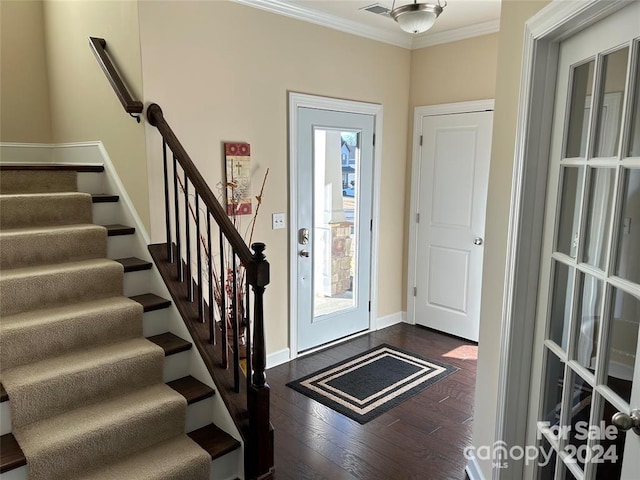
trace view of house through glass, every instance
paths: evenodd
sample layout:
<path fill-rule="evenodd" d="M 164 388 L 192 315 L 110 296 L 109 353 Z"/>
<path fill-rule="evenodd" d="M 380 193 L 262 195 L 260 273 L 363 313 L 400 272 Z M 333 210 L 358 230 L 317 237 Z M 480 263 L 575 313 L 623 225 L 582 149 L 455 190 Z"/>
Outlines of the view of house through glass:
<path fill-rule="evenodd" d="M 313 235 L 315 239 L 313 257 L 314 267 L 314 317 L 335 313 L 357 305 L 355 288 L 357 267 L 356 244 L 358 188 L 359 140 L 360 134 L 355 131 L 344 131 L 315 127 L 313 141 L 314 157 L 314 214 Z"/>

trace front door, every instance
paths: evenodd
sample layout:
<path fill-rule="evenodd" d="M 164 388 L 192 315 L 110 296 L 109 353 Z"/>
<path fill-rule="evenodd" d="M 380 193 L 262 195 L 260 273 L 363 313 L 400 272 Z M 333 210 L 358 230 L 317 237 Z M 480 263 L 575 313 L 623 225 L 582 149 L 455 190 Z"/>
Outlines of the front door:
<path fill-rule="evenodd" d="M 297 218 L 294 226 L 297 230 L 296 248 L 297 276 L 297 348 L 299 352 L 369 329 L 370 291 L 374 116 L 300 107 L 297 114 Z"/>
<path fill-rule="evenodd" d="M 417 225 L 415 283 L 415 323 L 474 341 L 478 341 L 483 257 L 483 243 L 491 145 L 493 111 L 480 112 L 451 114 L 422 117 L 422 146 L 420 150 L 420 174 L 416 217 Z"/>
<path fill-rule="evenodd" d="M 528 472 L 532 477 L 542 479 L 638 479 L 640 474 L 640 437 L 633 429 L 626 431 L 616 427 L 633 425 L 632 411 L 640 406 L 639 324 L 640 319 L 640 1 L 629 6 L 563 42 L 560 47 L 553 132 L 552 137 L 538 311 L 535 371 L 541 374 L 532 376 L 529 441 L 544 453 Z"/>

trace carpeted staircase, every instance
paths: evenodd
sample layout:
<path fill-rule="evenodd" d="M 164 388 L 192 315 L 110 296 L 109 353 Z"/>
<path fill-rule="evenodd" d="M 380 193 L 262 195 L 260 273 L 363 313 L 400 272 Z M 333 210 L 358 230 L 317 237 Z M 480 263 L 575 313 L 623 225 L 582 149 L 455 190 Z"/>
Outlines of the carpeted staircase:
<path fill-rule="evenodd" d="M 123 264 L 106 258 L 107 229 L 92 224 L 92 195 L 77 192 L 76 171 L 4 171 L 0 173 L 0 353 L 1 381 L 10 402 L 12 433 L 25 455 L 30 479 L 109 479 L 190 480 L 209 479 L 212 456 L 184 434 L 187 398 L 162 382 L 165 349 L 142 337 L 143 305 L 123 296 Z"/>

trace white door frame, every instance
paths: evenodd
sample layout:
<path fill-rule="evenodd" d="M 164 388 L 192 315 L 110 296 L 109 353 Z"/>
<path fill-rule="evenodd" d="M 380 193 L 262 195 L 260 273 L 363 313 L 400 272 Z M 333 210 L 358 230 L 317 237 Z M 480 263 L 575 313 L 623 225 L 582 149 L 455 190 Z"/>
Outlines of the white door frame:
<path fill-rule="evenodd" d="M 297 336 L 297 297 L 298 293 L 297 278 L 297 227 L 296 223 L 297 215 L 297 165 L 294 157 L 297 150 L 297 132 L 298 108 L 308 108 L 369 115 L 374 115 L 373 183 L 372 188 L 372 215 L 373 225 L 371 239 L 371 275 L 370 286 L 371 308 L 369 314 L 369 331 L 375 330 L 375 320 L 377 316 L 377 295 L 379 228 L 380 192 L 382 159 L 383 105 L 289 92 L 289 245 L 289 360 L 298 357 Z M 318 349 L 312 349 L 305 353 L 310 353 Z"/>
<path fill-rule="evenodd" d="M 470 113 L 494 110 L 495 99 L 483 100 L 414 107 L 413 134 L 413 148 L 411 174 L 412 181 L 411 186 L 408 257 L 407 298 L 407 322 L 415 326 L 415 304 L 414 287 L 416 283 L 417 237 L 417 220 L 418 192 L 420 183 L 421 167 L 420 163 L 422 147 L 419 140 L 422 133 L 423 124 L 422 117 L 464 113 Z"/>
<path fill-rule="evenodd" d="M 505 291 L 502 312 L 497 410 L 495 440 L 522 446 L 526 445 L 526 430 L 529 405 L 530 371 L 534 346 L 530 341 L 534 336 L 541 255 L 543 215 L 545 207 L 548 163 L 555 92 L 559 43 L 563 40 L 631 3 L 627 0 L 614 2 L 598 0 L 568 1 L 555 0 L 527 21 L 525 27 L 523 57 L 516 135 L 505 278 Z M 522 479 L 522 462 L 509 460 L 510 469 L 493 468 L 492 479 Z M 468 473 L 478 472 L 472 459 L 467 468 Z"/>

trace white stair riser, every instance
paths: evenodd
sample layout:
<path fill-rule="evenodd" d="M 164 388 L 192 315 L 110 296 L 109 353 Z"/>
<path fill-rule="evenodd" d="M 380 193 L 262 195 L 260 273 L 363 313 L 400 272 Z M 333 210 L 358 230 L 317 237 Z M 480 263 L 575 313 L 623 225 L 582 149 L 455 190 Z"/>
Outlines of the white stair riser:
<path fill-rule="evenodd" d="M 102 225 L 121 223 L 119 219 L 123 217 L 120 211 L 122 207 L 119 202 L 102 202 L 100 203 L 93 203 L 92 208 L 92 215 L 93 223 Z"/>
<path fill-rule="evenodd" d="M 192 351 L 188 350 L 189 351 L 182 352 L 165 357 L 165 360 L 163 370 L 163 380 L 165 383 L 189 375 Z"/>
<path fill-rule="evenodd" d="M 123 285 L 124 295 L 128 297 L 144 294 L 150 292 L 150 270 L 142 270 L 138 271 L 128 272 L 124 274 L 124 283 Z"/>
<path fill-rule="evenodd" d="M 143 336 L 148 337 L 161 334 L 170 330 L 168 326 L 169 322 L 167 317 L 170 312 L 166 309 L 154 310 L 156 311 L 146 312 L 143 315 Z"/>

